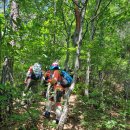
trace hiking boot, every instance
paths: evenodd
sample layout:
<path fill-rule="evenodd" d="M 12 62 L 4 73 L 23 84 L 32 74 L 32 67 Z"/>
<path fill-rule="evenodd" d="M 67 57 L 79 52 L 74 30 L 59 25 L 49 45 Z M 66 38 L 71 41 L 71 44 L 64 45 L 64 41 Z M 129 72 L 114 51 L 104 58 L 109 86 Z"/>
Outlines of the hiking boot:
<path fill-rule="evenodd" d="M 50 112 L 46 111 L 44 114 L 45 117 L 48 118 L 50 117 Z"/>
<path fill-rule="evenodd" d="M 60 120 L 56 119 L 52 121 L 54 122 L 52 123 L 58 124 L 60 122 L 58 121 Z"/>

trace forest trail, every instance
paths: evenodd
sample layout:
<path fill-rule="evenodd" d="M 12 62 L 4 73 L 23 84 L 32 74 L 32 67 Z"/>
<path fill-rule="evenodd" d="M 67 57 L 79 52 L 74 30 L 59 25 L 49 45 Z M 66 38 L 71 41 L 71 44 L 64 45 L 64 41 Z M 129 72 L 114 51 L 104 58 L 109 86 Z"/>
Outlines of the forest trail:
<path fill-rule="evenodd" d="M 81 126 L 80 121 L 83 117 L 82 114 L 80 116 L 78 111 L 77 113 L 74 108 L 79 107 L 78 105 L 77 107 L 77 101 L 78 103 L 77 98 L 77 96 L 75 95 L 71 95 L 69 101 L 69 111 L 67 121 L 65 125 L 64 126 L 64 130 L 86 130 Z M 55 118 L 55 115 L 52 111 L 51 118 L 50 120 L 49 120 L 45 118 L 41 115 L 40 119 L 42 123 L 38 124 L 38 130 L 55 130 L 57 129 L 53 127 L 53 129 L 51 125 L 51 124 L 54 118 Z M 40 109 L 42 112 L 43 114 L 43 111 L 45 104 L 44 102 L 41 102 L 40 105 L 41 106 Z M 48 121 L 51 123 L 47 123 L 49 124 L 47 125 L 44 124 Z M 50 127 L 49 125 L 50 124 Z"/>

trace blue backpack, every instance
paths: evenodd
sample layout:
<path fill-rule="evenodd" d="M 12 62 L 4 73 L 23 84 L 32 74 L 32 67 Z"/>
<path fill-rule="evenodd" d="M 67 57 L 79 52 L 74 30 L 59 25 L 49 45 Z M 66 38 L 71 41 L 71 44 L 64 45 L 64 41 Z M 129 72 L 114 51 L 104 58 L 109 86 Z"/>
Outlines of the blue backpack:
<path fill-rule="evenodd" d="M 64 87 L 72 85 L 71 84 L 73 79 L 68 72 L 67 72 L 63 70 L 61 70 L 61 74 L 62 78 L 61 85 L 65 86 Z"/>

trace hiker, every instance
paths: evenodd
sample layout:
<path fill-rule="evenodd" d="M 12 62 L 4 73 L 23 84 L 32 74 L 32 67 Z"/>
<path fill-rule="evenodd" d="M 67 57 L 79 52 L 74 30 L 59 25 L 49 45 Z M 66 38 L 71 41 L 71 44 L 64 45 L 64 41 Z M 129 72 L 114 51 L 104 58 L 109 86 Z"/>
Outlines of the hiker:
<path fill-rule="evenodd" d="M 51 70 L 47 70 L 44 75 L 44 84 L 47 84 L 49 79 L 51 79 L 52 75 L 52 74 Z"/>
<path fill-rule="evenodd" d="M 24 83 L 26 84 L 26 91 L 28 91 L 32 84 L 32 80 L 33 81 L 36 83 L 39 79 L 41 82 L 43 75 L 43 73 L 41 65 L 38 63 L 34 63 L 34 65 L 30 66 L 26 75 L 26 79 L 25 77 Z"/>
<path fill-rule="evenodd" d="M 50 114 L 52 105 L 55 105 L 56 107 L 56 117 L 55 122 L 58 124 L 61 114 L 62 109 L 61 102 L 61 98 L 63 95 L 64 88 L 62 87 L 60 83 L 61 81 L 60 68 L 58 62 L 54 62 L 50 67 L 50 71 L 52 72 L 52 76 L 49 80 L 48 78 L 48 82 L 52 85 L 53 89 L 56 94 L 56 101 L 54 101 L 54 97 L 49 100 L 46 104 L 46 110 L 44 114 L 45 117 L 48 118 L 50 117 Z"/>
<path fill-rule="evenodd" d="M 42 82 L 44 83 L 42 83 L 44 86 L 44 90 L 42 91 L 42 95 L 45 99 L 46 97 L 46 93 L 48 85 L 48 80 L 51 79 L 52 75 L 52 74 L 51 70 L 47 70 L 44 74 Z"/>

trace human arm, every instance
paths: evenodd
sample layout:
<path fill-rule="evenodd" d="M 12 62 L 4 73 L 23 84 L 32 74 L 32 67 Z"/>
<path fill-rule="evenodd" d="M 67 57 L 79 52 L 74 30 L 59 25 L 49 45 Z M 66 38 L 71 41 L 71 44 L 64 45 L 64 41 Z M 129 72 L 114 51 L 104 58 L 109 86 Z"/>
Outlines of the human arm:
<path fill-rule="evenodd" d="M 26 77 L 24 81 L 25 85 L 27 82 L 28 78 L 30 78 L 33 70 L 32 71 L 32 67 L 30 67 L 27 72 L 26 75 Z"/>

